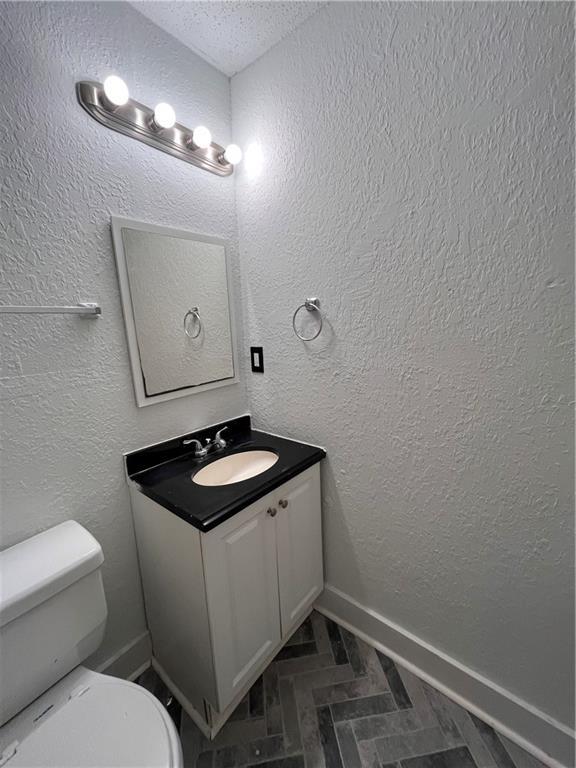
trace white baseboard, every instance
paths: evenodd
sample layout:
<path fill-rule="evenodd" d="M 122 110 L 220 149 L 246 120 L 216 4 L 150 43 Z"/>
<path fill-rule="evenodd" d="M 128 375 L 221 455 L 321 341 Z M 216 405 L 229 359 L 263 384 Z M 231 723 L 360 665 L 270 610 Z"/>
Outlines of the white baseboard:
<path fill-rule="evenodd" d="M 116 653 L 111 657 L 99 665 L 95 671 L 128 680 L 134 680 L 151 665 L 151 643 L 150 634 L 147 630 L 125 645 Z"/>
<path fill-rule="evenodd" d="M 315 607 L 321 612 L 384 653 L 477 716 L 551 768 L 574 768 L 575 732 L 566 726 L 517 696 L 454 659 L 332 586 L 327 584 Z"/>

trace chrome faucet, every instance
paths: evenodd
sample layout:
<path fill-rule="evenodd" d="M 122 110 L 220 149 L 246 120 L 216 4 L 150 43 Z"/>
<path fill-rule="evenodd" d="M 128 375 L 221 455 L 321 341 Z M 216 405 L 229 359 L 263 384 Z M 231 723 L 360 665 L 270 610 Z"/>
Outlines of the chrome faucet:
<path fill-rule="evenodd" d="M 182 445 L 187 446 L 185 445 L 195 444 L 194 457 L 199 458 L 206 456 L 208 452 L 208 440 L 206 447 L 203 447 L 201 442 L 197 439 L 187 439 L 182 441 Z"/>
<path fill-rule="evenodd" d="M 207 437 L 205 446 L 197 439 L 192 438 L 183 440 L 182 445 L 186 446 L 191 444 L 195 444 L 194 457 L 197 458 L 201 458 L 206 456 L 209 450 L 213 447 L 218 449 L 222 449 L 226 447 L 227 441 L 222 438 L 222 433 L 229 428 L 225 426 L 217 432 L 213 440 L 208 439 Z"/>
<path fill-rule="evenodd" d="M 221 449 L 226 447 L 227 443 L 221 436 L 224 431 L 229 427 L 225 426 L 217 432 L 213 441 L 212 444 L 216 447 Z"/>

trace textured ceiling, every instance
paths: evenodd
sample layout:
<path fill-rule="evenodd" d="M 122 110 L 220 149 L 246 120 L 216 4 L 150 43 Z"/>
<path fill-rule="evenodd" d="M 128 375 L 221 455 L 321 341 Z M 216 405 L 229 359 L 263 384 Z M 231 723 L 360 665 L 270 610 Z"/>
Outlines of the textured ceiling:
<path fill-rule="evenodd" d="M 133 0 L 130 4 L 155 23 L 220 70 L 230 76 L 242 70 L 283 38 L 326 3 L 320 2 L 282 2 L 275 0 L 266 0 L 258 2 L 231 0 L 214 0 L 210 2 L 159 0 Z"/>

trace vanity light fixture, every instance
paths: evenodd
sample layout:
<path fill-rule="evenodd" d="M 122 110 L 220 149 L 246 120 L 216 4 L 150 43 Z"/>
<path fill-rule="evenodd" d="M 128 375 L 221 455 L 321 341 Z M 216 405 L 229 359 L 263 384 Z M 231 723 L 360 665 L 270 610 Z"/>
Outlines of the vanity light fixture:
<path fill-rule="evenodd" d="M 199 126 L 192 130 L 176 122 L 175 110 L 168 104 L 164 102 L 159 103 L 154 110 L 130 98 L 128 86 L 119 76 L 111 75 L 105 79 L 103 84 L 92 81 L 81 81 L 76 84 L 77 98 L 82 107 L 96 120 L 105 126 L 219 176 L 228 176 L 232 174 L 234 165 L 239 163 L 242 157 L 242 151 L 236 144 L 230 144 L 225 148 L 213 142 L 210 131 L 204 126 Z"/>

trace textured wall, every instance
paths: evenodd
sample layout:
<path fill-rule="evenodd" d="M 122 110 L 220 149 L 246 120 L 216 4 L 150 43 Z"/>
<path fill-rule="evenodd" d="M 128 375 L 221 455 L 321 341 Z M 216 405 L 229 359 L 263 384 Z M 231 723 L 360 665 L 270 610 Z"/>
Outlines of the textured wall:
<path fill-rule="evenodd" d="M 40 304 L 95 300 L 102 303 L 103 316 L 95 322 L 57 316 L 2 318 L 2 441 L 1 546 L 6 546 L 70 517 L 82 522 L 102 543 L 106 559 L 104 574 L 110 614 L 107 637 L 98 658 L 106 658 L 145 629 L 129 500 L 121 462 L 122 452 L 246 411 L 245 392 L 240 384 L 138 410 L 135 403 L 109 227 L 110 214 L 119 214 L 235 240 L 234 180 L 218 178 L 104 128 L 85 113 L 76 101 L 74 85 L 78 79 L 100 79 L 114 71 L 124 76 L 136 98 L 151 105 L 169 99 L 183 124 L 206 123 L 220 142 L 229 142 L 229 80 L 128 6 L 111 3 L 27 3 L 2 3 L 0 29 L 0 124 L 3 168 L 2 183 L 1 303 Z"/>
<path fill-rule="evenodd" d="M 267 374 L 250 378 L 252 409 L 261 426 L 325 445 L 330 456 L 325 469 L 325 545 L 327 581 L 562 721 L 572 724 L 572 394 L 572 254 L 572 6 L 567 3 L 381 3 L 336 3 L 320 12 L 232 81 L 234 136 L 243 146 L 254 144 L 236 182 L 246 332 L 251 343 L 263 343 Z M 292 335 L 291 314 L 305 296 L 320 296 L 328 324 L 319 343 L 304 345 Z M 262 172 L 256 171 L 258 150 L 266 160 Z"/>

